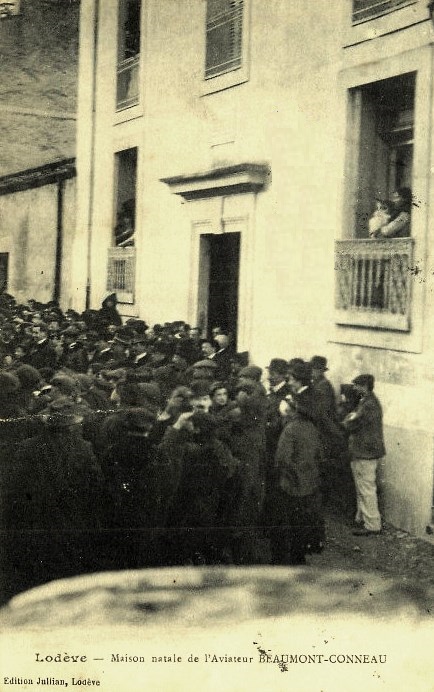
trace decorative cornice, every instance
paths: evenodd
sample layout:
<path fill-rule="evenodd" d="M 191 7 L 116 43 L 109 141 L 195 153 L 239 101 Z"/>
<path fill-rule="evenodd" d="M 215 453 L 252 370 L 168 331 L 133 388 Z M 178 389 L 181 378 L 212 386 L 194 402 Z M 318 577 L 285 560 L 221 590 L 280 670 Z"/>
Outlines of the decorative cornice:
<path fill-rule="evenodd" d="M 173 194 L 180 195 L 183 199 L 188 200 L 245 192 L 259 192 L 271 179 L 271 170 L 269 164 L 259 163 L 244 163 L 235 165 L 211 169 L 210 171 L 165 178 L 160 181 L 167 184 Z"/>

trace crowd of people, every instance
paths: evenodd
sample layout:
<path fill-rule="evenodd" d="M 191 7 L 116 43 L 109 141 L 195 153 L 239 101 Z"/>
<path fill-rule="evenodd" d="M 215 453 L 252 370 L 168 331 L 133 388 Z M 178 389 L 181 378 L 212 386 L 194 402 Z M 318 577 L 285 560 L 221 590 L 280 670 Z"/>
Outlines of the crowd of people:
<path fill-rule="evenodd" d="M 380 531 L 374 467 L 383 454 L 381 406 L 373 393 L 374 377 L 364 374 L 348 385 L 342 385 L 339 399 L 326 376 L 326 358 L 272 358 L 266 371 L 248 362 L 248 353 L 236 353 L 227 334 L 216 326 L 207 339 L 183 321 L 148 326 L 142 319 L 120 319 L 114 294 L 107 297 L 99 310 L 62 311 L 55 302 L 18 304 L 11 295 L 0 295 L 0 470 L 2 561 L 12 575 L 33 583 L 84 571 L 175 564 L 251 564 L 257 562 L 258 538 L 269 543 L 268 560 L 273 564 L 305 565 L 307 554 L 323 550 L 325 539 L 322 498 L 329 496 L 334 470 L 358 464 L 360 483 L 353 471 L 357 494 L 357 519 L 365 536 Z"/>

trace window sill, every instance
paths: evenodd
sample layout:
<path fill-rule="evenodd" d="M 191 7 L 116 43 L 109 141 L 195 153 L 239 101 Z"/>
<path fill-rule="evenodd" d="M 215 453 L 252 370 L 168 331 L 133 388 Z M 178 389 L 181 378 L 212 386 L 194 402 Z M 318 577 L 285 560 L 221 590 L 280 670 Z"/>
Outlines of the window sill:
<path fill-rule="evenodd" d="M 249 79 L 248 67 L 245 65 L 234 70 L 212 77 L 203 80 L 201 87 L 201 91 L 200 95 L 203 96 L 221 91 L 247 82 Z"/>
<path fill-rule="evenodd" d="M 386 14 L 364 20 L 359 23 L 351 24 L 351 15 L 347 19 L 347 27 L 344 37 L 344 48 L 346 48 L 404 29 L 424 21 L 429 21 L 429 16 L 426 0 L 413 0 L 412 3 L 396 9 Z"/>
<path fill-rule="evenodd" d="M 139 104 L 126 107 L 115 111 L 114 117 L 113 124 L 118 125 L 138 118 L 143 117 L 143 109 L 139 102 Z"/>

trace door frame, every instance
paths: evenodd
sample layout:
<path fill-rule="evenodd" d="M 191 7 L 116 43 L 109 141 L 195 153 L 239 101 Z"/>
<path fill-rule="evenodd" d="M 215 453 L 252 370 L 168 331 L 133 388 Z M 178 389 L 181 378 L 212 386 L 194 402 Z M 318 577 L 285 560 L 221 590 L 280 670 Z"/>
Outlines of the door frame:
<path fill-rule="evenodd" d="M 196 200 L 189 203 L 191 223 L 191 251 L 190 284 L 188 311 L 188 320 L 194 326 L 199 326 L 205 337 L 208 315 L 210 248 L 205 235 L 217 235 L 236 232 L 240 234 L 239 268 L 237 345 L 238 351 L 249 351 L 251 339 L 253 304 L 253 285 L 254 239 L 253 227 L 255 203 L 255 193 L 224 195 L 218 195 L 206 199 Z"/>

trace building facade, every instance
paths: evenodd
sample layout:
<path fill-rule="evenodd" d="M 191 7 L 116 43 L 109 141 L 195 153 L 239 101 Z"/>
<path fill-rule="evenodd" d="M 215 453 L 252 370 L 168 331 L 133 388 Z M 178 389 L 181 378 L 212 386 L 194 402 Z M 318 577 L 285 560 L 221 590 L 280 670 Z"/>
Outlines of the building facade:
<path fill-rule="evenodd" d="M 249 350 L 251 361 L 265 366 L 271 357 L 326 355 L 335 386 L 362 372 L 372 372 L 384 410 L 388 454 L 381 474 L 385 517 L 397 526 L 423 536 L 432 519 L 434 439 L 434 368 L 432 224 L 434 155 L 432 132 L 433 106 L 433 18 L 425 0 L 320 0 L 314 3 L 294 0 L 83 0 L 81 6 L 77 149 L 77 226 L 72 257 L 71 305 L 76 308 L 97 307 L 109 290 L 117 293 L 123 316 L 139 315 L 150 323 L 183 319 L 205 332 L 217 324 L 233 333 L 238 350 Z M 402 238 L 370 239 L 367 224 L 377 198 L 389 198 L 396 187 L 412 188 L 411 234 Z"/>
<path fill-rule="evenodd" d="M 1 66 L 0 105 L 0 286 L 22 302 L 32 298 L 43 302 L 56 299 L 65 307 L 70 299 L 70 282 L 68 257 L 75 232 L 75 150 L 79 7 L 79 0 L 9 0 L 0 4 L 0 44 Z"/>

